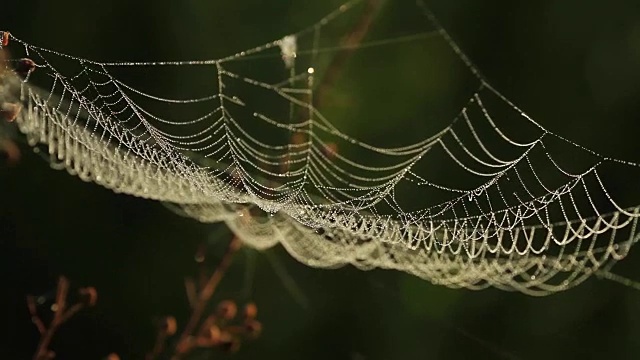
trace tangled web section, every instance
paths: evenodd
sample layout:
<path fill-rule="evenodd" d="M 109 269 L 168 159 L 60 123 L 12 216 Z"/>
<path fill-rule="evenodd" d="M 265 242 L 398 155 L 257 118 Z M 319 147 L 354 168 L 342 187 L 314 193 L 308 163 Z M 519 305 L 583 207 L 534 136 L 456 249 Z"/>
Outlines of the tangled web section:
<path fill-rule="evenodd" d="M 24 59 L 8 59 L 0 81 L 0 102 L 19 102 L 23 108 L 15 121 L 32 146 L 48 150 L 53 166 L 117 192 L 167 202 L 175 211 L 203 222 L 225 222 L 248 245 L 262 250 L 280 243 L 299 261 L 310 266 L 330 268 L 351 264 L 362 269 L 386 268 L 400 270 L 448 287 L 478 289 L 490 286 L 539 296 L 567 289 L 595 275 L 639 287 L 634 283 L 611 272 L 612 265 L 626 256 L 639 237 L 637 226 L 640 207 L 619 204 L 607 183 L 606 169 L 639 170 L 640 165 L 600 155 L 544 128 L 489 84 L 422 2 L 385 2 L 350 0 L 306 29 L 227 57 L 201 61 L 147 62 L 98 62 L 39 47 L 3 32 L 12 55 L 24 52 Z M 430 124 L 432 120 L 394 109 L 394 118 L 374 119 L 375 114 L 339 111 L 340 68 L 334 65 L 349 55 L 353 63 L 383 53 L 376 61 L 409 49 L 421 49 L 455 60 L 475 84 L 450 120 L 428 135 L 418 132 L 387 138 L 362 136 L 353 124 L 361 116 L 371 117 L 370 125 L 396 122 L 401 125 Z M 389 13 L 400 17 L 407 13 L 420 14 L 420 27 L 397 31 L 376 31 L 374 18 Z M 375 64 L 381 80 L 404 82 L 395 64 Z M 357 39 L 359 27 L 340 42 L 334 36 L 350 26 L 373 27 L 371 38 Z M 135 78 L 179 78 L 184 85 L 151 86 Z M 342 71 L 343 84 L 357 82 L 358 72 Z M 412 78 L 418 91 L 430 79 Z"/>

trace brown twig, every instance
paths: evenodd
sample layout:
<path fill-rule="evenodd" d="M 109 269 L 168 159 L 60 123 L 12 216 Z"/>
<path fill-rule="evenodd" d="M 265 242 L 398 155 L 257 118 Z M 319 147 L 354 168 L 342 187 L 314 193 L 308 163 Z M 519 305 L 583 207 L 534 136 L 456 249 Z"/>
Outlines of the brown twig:
<path fill-rule="evenodd" d="M 315 107 L 318 108 L 323 105 L 326 99 L 327 92 L 332 88 L 337 80 L 340 76 L 348 60 L 353 54 L 368 32 L 373 21 L 374 20 L 383 1 L 381 0 L 368 0 L 364 11 L 359 20 L 350 32 L 346 34 L 342 41 L 342 50 L 336 54 L 327 68 L 326 72 L 315 93 Z"/>
<path fill-rule="evenodd" d="M 165 346 L 165 342 L 168 337 L 174 335 L 177 330 L 177 324 L 176 320 L 173 316 L 169 316 L 163 318 L 159 325 L 159 329 L 154 346 L 151 352 L 146 355 L 146 360 L 153 360 L 163 352 Z"/>
<path fill-rule="evenodd" d="M 56 296 L 54 318 L 44 332 L 41 338 L 33 358 L 35 360 L 43 360 L 52 358 L 51 351 L 49 350 L 49 346 L 54 334 L 63 321 L 63 316 L 66 305 L 66 299 L 69 285 L 68 281 L 65 277 L 61 276 L 58 281 Z M 40 324 L 44 326 L 44 325 L 40 319 Z M 40 318 L 35 313 L 35 317 Z"/>
<path fill-rule="evenodd" d="M 235 235 L 229 244 L 226 252 L 217 268 L 202 288 L 193 307 L 193 311 L 187 324 L 182 332 L 175 348 L 175 353 L 174 358 L 178 359 L 183 355 L 190 351 L 193 346 L 191 343 L 194 331 L 201 320 L 206 307 L 220 282 L 224 276 L 230 265 L 236 252 L 241 247 L 241 240 Z"/>
<path fill-rule="evenodd" d="M 86 306 L 94 306 L 97 300 L 97 293 L 94 287 L 81 288 L 78 293 L 82 296 L 81 301 L 73 305 L 67 309 L 67 299 L 69 287 L 69 282 L 66 277 L 62 276 L 58 279 L 55 302 L 52 306 L 52 310 L 55 315 L 47 327 L 38 314 L 37 311 L 36 301 L 34 297 L 30 295 L 26 298 L 28 309 L 30 313 L 32 322 L 34 323 L 41 335 L 37 349 L 33 357 L 34 360 L 47 360 L 55 358 L 55 353 L 48 348 L 54 335 L 59 327 Z"/>
<path fill-rule="evenodd" d="M 45 333 L 46 332 L 46 328 L 44 324 L 40 318 L 37 314 L 37 309 L 35 301 L 35 299 L 32 295 L 28 295 L 26 299 L 27 299 L 27 304 L 31 317 L 31 319 L 41 335 Z"/>
<path fill-rule="evenodd" d="M 305 101 L 309 104 L 308 113 L 303 115 L 312 118 L 314 109 L 318 109 L 325 104 L 328 93 L 340 76 L 348 60 L 353 54 L 368 32 L 384 0 L 367 0 L 365 8 L 357 23 L 354 26 L 341 40 L 342 48 L 333 58 L 328 66 L 322 79 L 314 91 L 310 93 Z M 291 169 L 291 147 L 289 147 L 285 159 L 280 163 L 279 169 L 273 169 L 282 173 L 288 173 Z M 297 145 L 307 141 L 307 136 L 300 132 L 291 132 L 288 145 Z M 337 144 L 329 144 L 328 148 L 323 149 L 327 157 L 332 158 L 337 152 Z M 308 87 L 313 89 L 313 76 L 310 76 Z"/>
<path fill-rule="evenodd" d="M 192 278 L 186 278 L 185 281 L 185 290 L 189 304 L 192 309 L 194 308 L 197 301 L 197 291 L 196 287 L 195 282 Z"/>
<path fill-rule="evenodd" d="M 166 338 L 166 333 L 159 331 L 156 337 L 155 343 L 153 348 L 151 352 L 150 353 L 146 355 L 146 360 L 152 360 L 162 353 L 164 346 Z"/>

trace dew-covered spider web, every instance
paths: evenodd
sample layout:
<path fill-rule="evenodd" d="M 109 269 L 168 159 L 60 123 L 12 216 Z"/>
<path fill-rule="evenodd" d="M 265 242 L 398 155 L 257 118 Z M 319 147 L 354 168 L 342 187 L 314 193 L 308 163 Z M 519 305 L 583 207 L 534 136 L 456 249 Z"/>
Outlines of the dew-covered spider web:
<path fill-rule="evenodd" d="M 611 272 L 612 265 L 626 256 L 640 236 L 637 227 L 640 207 L 621 203 L 608 183 L 610 171 L 636 172 L 640 165 L 603 156 L 544 128 L 494 88 L 464 54 L 423 3 L 355 0 L 349 1 L 305 29 L 231 55 L 212 60 L 152 62 L 100 62 L 41 48 L 5 32 L 10 58 L 0 86 L 1 102 L 22 105 L 15 122 L 33 147 L 47 149 L 53 166 L 117 192 L 167 202 L 177 212 L 204 222 L 224 222 L 248 245 L 262 250 L 280 243 L 296 260 L 313 267 L 332 268 L 350 264 L 361 269 L 396 269 L 448 287 L 477 289 L 492 287 L 540 296 L 573 287 L 593 275 L 635 285 Z M 446 87 L 434 92 L 431 86 L 456 82 L 470 89 L 461 97 Z M 443 95 L 456 111 L 433 111 L 435 94 Z M 394 58 L 425 57 L 421 66 L 398 67 Z M 379 76 L 379 87 L 356 88 L 358 80 Z M 419 108 L 397 106 L 403 102 L 428 104 Z M 419 21 L 402 21 L 408 17 L 419 17 Z"/>

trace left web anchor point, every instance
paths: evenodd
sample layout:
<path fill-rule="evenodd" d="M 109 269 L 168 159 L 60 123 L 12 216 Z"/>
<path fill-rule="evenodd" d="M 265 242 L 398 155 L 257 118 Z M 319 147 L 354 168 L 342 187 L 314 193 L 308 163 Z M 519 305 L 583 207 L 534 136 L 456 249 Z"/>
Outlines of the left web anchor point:
<path fill-rule="evenodd" d="M 0 41 L 1 47 L 5 47 L 9 45 L 10 35 L 11 34 L 7 31 L 0 31 Z"/>

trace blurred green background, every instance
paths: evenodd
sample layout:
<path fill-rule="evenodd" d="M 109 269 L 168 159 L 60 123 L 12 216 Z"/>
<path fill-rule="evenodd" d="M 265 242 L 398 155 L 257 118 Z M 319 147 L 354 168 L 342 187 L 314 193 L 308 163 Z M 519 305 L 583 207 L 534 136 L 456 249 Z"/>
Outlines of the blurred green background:
<path fill-rule="evenodd" d="M 257 302 L 265 333 L 257 340 L 243 344 L 235 359 L 426 359 L 491 358 L 502 359 L 608 358 L 635 359 L 640 353 L 640 292 L 605 280 L 592 279 L 570 291 L 544 298 L 533 298 L 491 289 L 479 292 L 442 288 L 404 274 L 382 271 L 361 272 L 349 267 L 336 270 L 309 269 L 289 257 L 280 247 L 263 254 L 245 248 L 236 258 L 215 299 L 231 298 Z M 0 339 L 0 356 L 7 359 L 29 359 L 39 339 L 23 301 L 26 294 L 46 294 L 54 290 L 56 277 L 64 273 L 76 286 L 93 285 L 99 290 L 99 306 L 76 317 L 62 328 L 52 344 L 60 359 L 99 359 L 113 351 L 128 359 L 142 359 L 155 337 L 154 319 L 171 313 L 183 324 L 188 312 L 182 278 L 195 274 L 194 253 L 200 244 L 208 244 L 209 264 L 214 267 L 231 235 L 220 226 L 203 224 L 175 215 L 160 204 L 111 192 L 49 168 L 42 159 L 23 146 L 23 158 L 17 166 L 0 165 L 0 251 L 3 282 L 9 303 L 3 316 L 6 333 Z M 430 0 L 426 2 L 492 84 L 547 128 L 608 156 L 639 162 L 640 98 L 640 2 L 635 0 L 585 1 Z M 275 39 L 310 24 L 341 3 L 335 0 L 139 1 L 22 0 L 1 5 L 0 27 L 33 44 L 96 60 L 158 60 L 218 58 Z M 414 43 L 400 47 L 380 48 L 364 59 L 385 64 L 375 76 L 356 75 L 362 59 L 354 56 L 332 94 L 334 101 L 325 111 L 346 132 L 373 141 L 384 133 L 401 142 L 405 135 L 425 139 L 434 129 L 418 120 L 423 113 L 450 121 L 471 78 L 450 53 L 431 58 L 411 54 Z M 620 171 L 610 183 L 623 200 L 638 199 L 638 179 Z M 629 258 L 615 267 L 617 272 L 640 281 L 640 257 L 634 249 Z M 430 28 L 424 18 L 413 16 L 394 20 L 407 34 Z M 269 259 L 274 259 L 299 286 L 306 305 L 288 290 Z M 359 103 L 376 95 L 366 93 L 371 88 L 393 89 L 383 101 Z M 371 33 L 380 38 L 405 34 L 392 32 L 391 20 Z M 191 82 L 172 77 L 157 86 L 191 87 Z M 408 7 L 414 6 L 411 0 L 388 0 Z M 327 41 L 340 39 L 339 32 L 327 34 Z M 358 82 L 346 75 L 353 70 Z M 226 358 L 226 354 L 216 353 L 214 358 Z M 421 69 L 415 74 L 405 69 Z"/>

